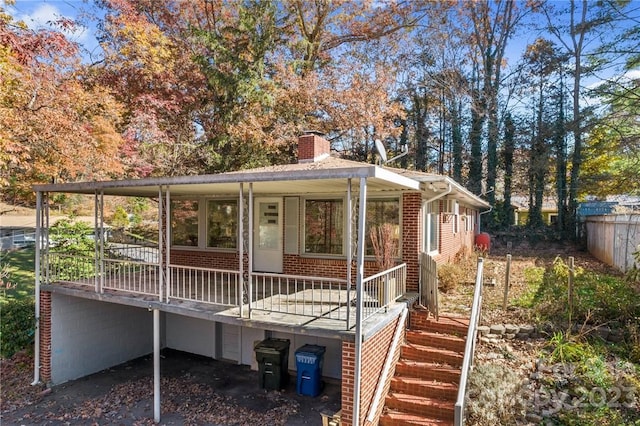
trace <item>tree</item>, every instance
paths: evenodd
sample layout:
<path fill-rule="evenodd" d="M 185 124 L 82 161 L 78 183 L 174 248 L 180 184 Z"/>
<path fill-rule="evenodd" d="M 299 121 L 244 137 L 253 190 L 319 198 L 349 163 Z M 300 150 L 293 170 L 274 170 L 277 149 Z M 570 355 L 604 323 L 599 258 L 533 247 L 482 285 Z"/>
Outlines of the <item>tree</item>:
<path fill-rule="evenodd" d="M 604 32 L 611 29 L 611 25 L 615 20 L 617 9 L 615 2 L 606 2 L 591 3 L 586 0 L 570 0 L 567 8 L 557 11 L 547 5 L 543 10 L 547 19 L 547 29 L 564 49 L 571 61 L 571 75 L 573 79 L 572 88 L 570 92 L 572 103 L 572 116 L 570 124 L 573 140 L 573 151 L 571 157 L 571 167 L 569 183 L 567 230 L 575 229 L 577 218 L 577 209 L 581 185 L 580 181 L 583 158 L 583 136 L 589 125 L 587 121 L 587 115 L 581 104 L 582 98 L 582 82 L 584 77 L 593 73 L 603 62 L 591 59 L 585 67 L 585 61 L 591 53 L 595 53 L 600 45 L 595 45 L 590 52 L 589 49 Z"/>
<path fill-rule="evenodd" d="M 498 142 L 500 122 L 498 111 L 500 90 L 503 84 L 502 77 L 506 48 L 509 40 L 514 34 L 518 25 L 532 6 L 528 5 L 519 10 L 517 2 L 508 0 L 497 0 L 493 2 L 474 2 L 466 3 L 463 9 L 471 23 L 470 40 L 472 44 L 472 57 L 476 65 L 477 74 L 481 87 L 474 105 L 474 117 L 472 118 L 473 138 L 477 138 L 480 134 L 486 119 L 487 125 L 487 172 L 486 176 L 487 196 L 489 203 L 493 205 L 495 201 L 495 191 L 498 167 Z M 472 156 L 476 170 L 481 159 L 476 156 L 480 154 L 476 148 Z M 472 139 L 472 145 L 477 145 L 477 140 Z M 472 180 L 478 178 L 475 170 Z"/>
<path fill-rule="evenodd" d="M 2 80 L 0 88 L 0 144 L 3 154 L 0 169 L 0 181 L 9 186 L 5 196 L 12 196 L 16 202 L 32 199 L 31 184 L 54 180 L 71 181 L 78 179 L 100 179 L 119 176 L 122 170 L 119 153 L 122 140 L 117 130 L 121 112 L 120 106 L 103 87 L 86 85 L 77 72 L 79 68 L 77 47 L 58 30 L 31 30 L 23 22 L 16 22 L 0 9 L 0 57 Z M 58 25 L 65 27 L 73 24 L 63 19 Z"/>

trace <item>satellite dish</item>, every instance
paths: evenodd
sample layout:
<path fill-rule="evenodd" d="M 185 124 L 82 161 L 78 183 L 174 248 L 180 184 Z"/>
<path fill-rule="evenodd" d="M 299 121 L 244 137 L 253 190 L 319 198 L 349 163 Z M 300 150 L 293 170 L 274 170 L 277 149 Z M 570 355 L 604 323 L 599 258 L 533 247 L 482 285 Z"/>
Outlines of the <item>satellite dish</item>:
<path fill-rule="evenodd" d="M 381 159 L 382 164 L 386 163 L 387 159 L 386 148 L 380 139 L 377 139 L 373 142 L 375 143 L 375 147 Z"/>

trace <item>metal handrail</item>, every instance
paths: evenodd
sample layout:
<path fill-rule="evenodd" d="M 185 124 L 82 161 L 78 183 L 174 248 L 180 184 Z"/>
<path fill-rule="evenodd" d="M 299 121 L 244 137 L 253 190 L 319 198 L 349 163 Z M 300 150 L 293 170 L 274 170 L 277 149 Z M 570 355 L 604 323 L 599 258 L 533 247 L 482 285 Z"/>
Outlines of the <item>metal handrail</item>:
<path fill-rule="evenodd" d="M 466 342 L 459 387 L 454 412 L 454 426 L 462 426 L 464 423 L 464 406 L 468 376 L 469 372 L 473 365 L 473 361 L 475 350 L 477 328 L 480 316 L 482 304 L 483 276 L 483 272 L 484 262 L 483 258 L 478 258 L 474 295 L 469 326 L 467 334 Z"/>

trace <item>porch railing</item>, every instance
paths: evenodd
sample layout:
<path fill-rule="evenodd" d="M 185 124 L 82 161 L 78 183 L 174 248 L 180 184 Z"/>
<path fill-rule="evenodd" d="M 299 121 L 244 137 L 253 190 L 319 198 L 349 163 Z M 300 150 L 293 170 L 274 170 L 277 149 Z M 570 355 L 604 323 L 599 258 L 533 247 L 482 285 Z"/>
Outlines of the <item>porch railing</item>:
<path fill-rule="evenodd" d="M 50 282 L 61 282 L 83 284 L 94 286 L 94 278 L 96 274 L 95 261 L 94 253 L 64 253 L 52 251 L 48 253 L 47 261 L 42 263 L 48 266 L 48 278 Z"/>
<path fill-rule="evenodd" d="M 385 309 L 390 303 L 395 301 L 406 292 L 406 264 L 402 264 L 366 278 L 363 281 L 363 307 L 362 318 L 366 319 L 373 315 L 377 312 Z"/>
<path fill-rule="evenodd" d="M 356 302 L 355 286 L 348 286 L 346 279 L 266 273 L 252 273 L 251 285 L 235 270 L 213 269 L 171 264 L 166 277 L 164 268 L 152 261 L 157 260 L 158 252 L 144 247 L 108 247 L 101 262 L 96 262 L 95 253 L 82 253 L 70 254 L 52 251 L 47 254 L 47 283 L 57 282 L 79 284 L 94 287 L 97 292 L 108 290 L 164 297 L 171 299 L 200 302 L 226 306 L 249 306 L 250 310 L 262 311 L 344 321 L 348 330 L 355 324 Z M 383 311 L 406 292 L 406 264 L 402 264 L 363 279 L 363 309 L 361 317 L 364 321 L 379 311 Z"/>
<path fill-rule="evenodd" d="M 464 423 L 464 412 L 467 382 L 468 376 L 473 365 L 477 335 L 477 329 L 481 313 L 482 303 L 483 281 L 483 258 L 478 258 L 475 286 L 471 314 L 466 340 L 465 351 L 461 371 L 460 381 L 456 403 L 454 409 L 454 426 L 462 426 Z"/>
<path fill-rule="evenodd" d="M 346 279 L 288 275 L 267 273 L 252 273 L 251 309 L 265 311 L 342 320 L 348 320 L 348 304 L 355 292 L 347 287 Z"/>
<path fill-rule="evenodd" d="M 217 269 L 211 269 L 177 265 L 170 265 L 170 270 L 168 288 L 168 296 L 169 298 L 232 306 L 239 305 L 242 298 L 242 292 L 240 275 L 238 271 Z"/>
<path fill-rule="evenodd" d="M 108 289 L 148 295 L 160 295 L 159 281 L 159 265 L 152 263 L 120 259 L 104 259 L 104 269 L 101 281 L 101 289 Z"/>

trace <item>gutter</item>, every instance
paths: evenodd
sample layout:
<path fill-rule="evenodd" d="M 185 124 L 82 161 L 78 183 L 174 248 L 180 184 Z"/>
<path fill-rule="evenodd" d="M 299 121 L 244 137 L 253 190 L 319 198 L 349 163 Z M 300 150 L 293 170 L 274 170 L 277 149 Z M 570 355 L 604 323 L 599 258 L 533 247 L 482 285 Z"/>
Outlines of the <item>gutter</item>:
<path fill-rule="evenodd" d="M 451 193 L 453 190 L 453 186 L 451 183 L 444 180 L 436 181 L 437 182 L 446 182 L 448 186 L 447 190 L 446 191 L 431 198 L 425 201 L 424 203 L 428 204 L 439 199 L 444 197 Z M 429 182 L 432 183 L 434 182 Z"/>

